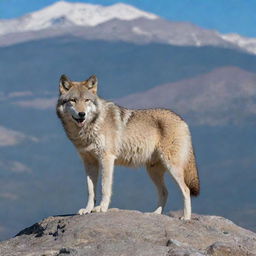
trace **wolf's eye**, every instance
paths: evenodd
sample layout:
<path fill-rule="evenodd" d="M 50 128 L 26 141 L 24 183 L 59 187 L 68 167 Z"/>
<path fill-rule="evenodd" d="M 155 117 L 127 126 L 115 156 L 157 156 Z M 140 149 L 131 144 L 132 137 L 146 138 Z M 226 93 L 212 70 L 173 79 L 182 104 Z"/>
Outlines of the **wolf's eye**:
<path fill-rule="evenodd" d="M 72 98 L 68 100 L 71 102 L 76 102 L 76 99 Z"/>
<path fill-rule="evenodd" d="M 89 102 L 91 100 L 89 99 L 85 99 L 85 102 Z"/>

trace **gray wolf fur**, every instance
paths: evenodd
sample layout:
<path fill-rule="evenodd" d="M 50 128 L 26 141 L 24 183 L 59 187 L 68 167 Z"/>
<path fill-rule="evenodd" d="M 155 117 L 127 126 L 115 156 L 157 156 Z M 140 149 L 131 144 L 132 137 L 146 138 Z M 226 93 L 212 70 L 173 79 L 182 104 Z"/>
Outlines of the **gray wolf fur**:
<path fill-rule="evenodd" d="M 114 165 L 122 165 L 130 167 L 145 166 L 150 177 L 157 188 L 158 196 L 158 203 L 155 213 L 162 213 L 167 199 L 168 192 L 164 182 L 164 173 L 168 172 L 173 178 L 178 185 L 182 193 L 184 200 L 184 216 L 183 218 L 187 220 L 191 218 L 191 200 L 190 195 L 198 195 L 200 190 L 198 174 L 192 145 L 190 132 L 188 126 L 183 119 L 173 112 L 165 109 L 156 109 L 134 110 L 123 108 L 113 103 L 100 98 L 97 94 L 97 88 L 98 82 L 96 76 L 92 76 L 87 80 L 80 82 L 71 81 L 63 74 L 60 79 L 59 90 L 59 97 L 56 108 L 58 116 L 61 120 L 64 128 L 68 137 L 75 146 L 84 164 L 86 173 L 88 189 L 88 201 L 86 207 L 79 210 L 78 214 L 86 214 L 93 211 L 98 212 L 106 212 L 109 206 L 111 198 Z M 102 174 L 102 199 L 99 205 L 95 207 L 96 189 L 98 177 L 100 170 Z"/>

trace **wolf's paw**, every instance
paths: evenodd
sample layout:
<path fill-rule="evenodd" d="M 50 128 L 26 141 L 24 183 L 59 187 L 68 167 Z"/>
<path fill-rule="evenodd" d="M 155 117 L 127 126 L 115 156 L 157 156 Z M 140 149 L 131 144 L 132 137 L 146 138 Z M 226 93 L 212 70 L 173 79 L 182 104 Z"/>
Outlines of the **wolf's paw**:
<path fill-rule="evenodd" d="M 93 212 L 107 212 L 107 207 L 102 206 L 104 205 L 98 205 L 100 206 L 96 206 L 92 211 Z"/>
<path fill-rule="evenodd" d="M 92 209 L 90 208 L 81 208 L 78 212 L 79 215 L 83 215 L 91 213 Z"/>
<path fill-rule="evenodd" d="M 178 219 L 185 221 L 190 221 L 191 219 L 191 218 L 183 216 Z"/>
<path fill-rule="evenodd" d="M 161 206 L 159 207 L 154 211 L 152 212 L 156 214 L 161 214 L 162 212 L 162 207 Z"/>

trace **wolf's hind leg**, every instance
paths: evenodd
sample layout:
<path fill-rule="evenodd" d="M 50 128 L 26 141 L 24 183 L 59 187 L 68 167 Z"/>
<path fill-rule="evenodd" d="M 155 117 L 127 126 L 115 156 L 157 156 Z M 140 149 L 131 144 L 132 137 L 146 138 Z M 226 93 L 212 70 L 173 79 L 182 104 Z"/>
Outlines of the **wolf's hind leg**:
<path fill-rule="evenodd" d="M 182 218 L 182 219 L 189 220 L 191 219 L 191 204 L 190 191 L 188 187 L 185 183 L 184 176 L 184 170 L 182 167 L 172 164 L 174 165 L 168 166 L 168 170 L 171 175 L 172 176 L 179 187 L 183 195 L 184 205 L 184 215 Z"/>
<path fill-rule="evenodd" d="M 154 213 L 161 214 L 162 213 L 166 203 L 168 195 L 168 192 L 164 182 L 164 178 L 165 168 L 162 164 L 158 163 L 155 163 L 157 164 L 147 166 L 147 171 L 150 177 L 155 185 L 157 189 L 158 195 L 158 204 L 156 210 L 155 209 Z"/>
<path fill-rule="evenodd" d="M 87 179 L 88 195 L 88 200 L 86 208 L 83 208 L 78 211 L 78 214 L 82 215 L 90 213 L 94 207 L 96 199 L 96 194 L 97 184 L 99 169 L 98 164 L 95 163 L 94 165 L 90 164 L 84 163 L 86 172 Z"/>

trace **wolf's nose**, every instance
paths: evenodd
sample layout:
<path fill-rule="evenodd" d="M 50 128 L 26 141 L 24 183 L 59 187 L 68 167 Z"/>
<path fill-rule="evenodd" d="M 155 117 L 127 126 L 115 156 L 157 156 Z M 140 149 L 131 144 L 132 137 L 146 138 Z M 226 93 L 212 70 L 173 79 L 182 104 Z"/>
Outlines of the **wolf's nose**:
<path fill-rule="evenodd" d="M 85 112 L 80 112 L 78 113 L 79 117 L 83 118 L 85 116 Z"/>

